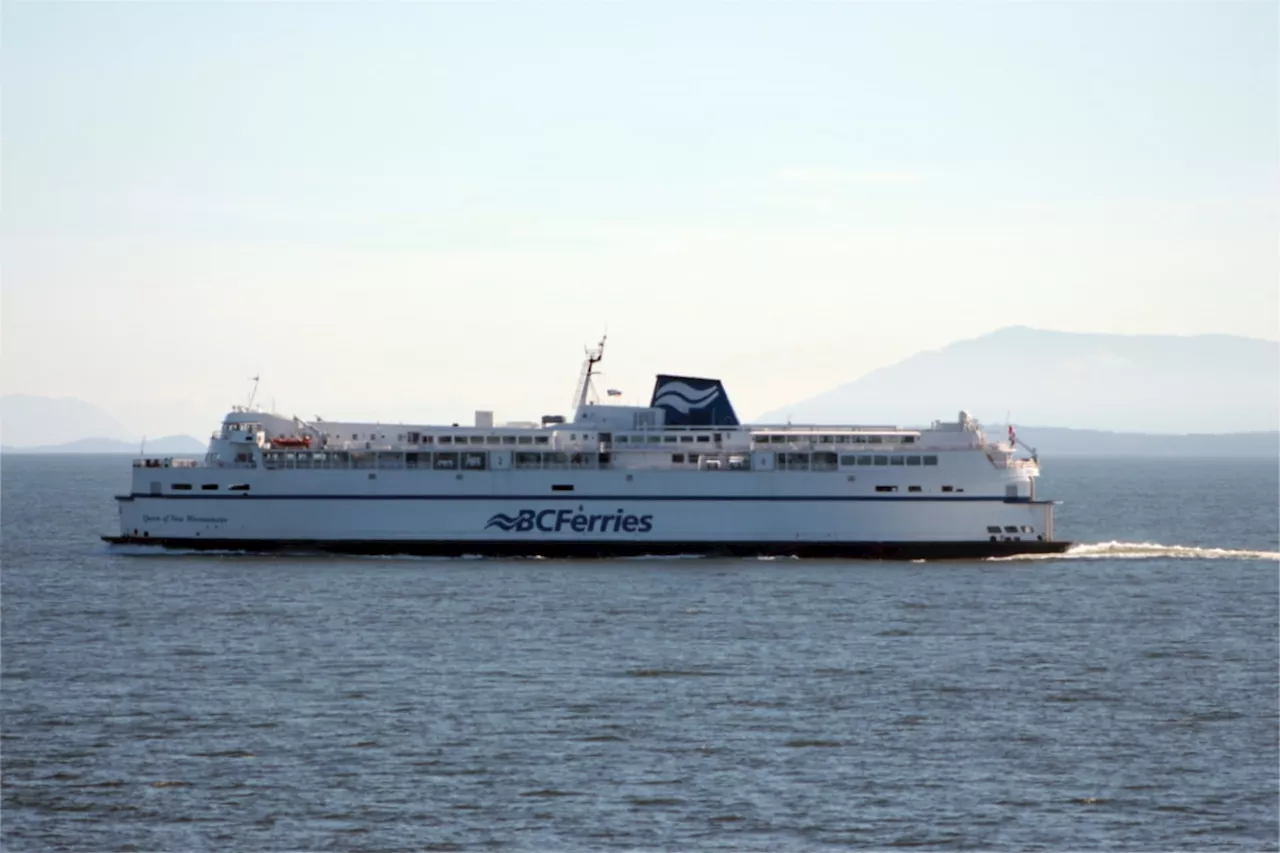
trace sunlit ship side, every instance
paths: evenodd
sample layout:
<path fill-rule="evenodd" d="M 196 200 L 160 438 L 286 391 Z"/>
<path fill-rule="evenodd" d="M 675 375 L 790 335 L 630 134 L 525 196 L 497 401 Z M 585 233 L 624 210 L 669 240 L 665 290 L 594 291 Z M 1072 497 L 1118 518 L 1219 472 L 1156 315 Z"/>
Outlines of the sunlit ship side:
<path fill-rule="evenodd" d="M 107 542 L 201 549 L 300 550 L 385 554 L 612 557 L 637 555 L 704 554 L 903 559 L 951 559 L 1062 552 L 1069 546 L 1053 536 L 1053 502 L 1035 498 L 1038 459 L 1019 457 L 1015 440 L 992 442 L 967 414 L 920 429 L 874 426 L 740 425 L 720 380 L 659 374 L 648 406 L 610 405 L 593 400 L 592 380 L 604 343 L 586 358 L 571 418 L 544 416 L 540 422 L 494 423 L 492 413 L 478 411 L 473 426 L 404 425 L 302 420 L 239 405 L 227 414 L 203 461 L 156 458 L 135 459 L 130 492 L 118 497 L 121 531 Z"/>

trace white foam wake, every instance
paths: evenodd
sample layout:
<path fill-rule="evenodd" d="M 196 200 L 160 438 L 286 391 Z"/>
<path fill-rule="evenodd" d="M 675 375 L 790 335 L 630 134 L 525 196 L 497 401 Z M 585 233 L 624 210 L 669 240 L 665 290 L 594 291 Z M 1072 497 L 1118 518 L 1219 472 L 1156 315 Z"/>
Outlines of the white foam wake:
<path fill-rule="evenodd" d="M 1242 560 L 1280 560 L 1280 552 L 1259 550 L 1210 548 L 1205 547 L 1111 541 L 1102 543 L 1082 543 L 1071 546 L 1066 552 L 1058 554 L 1032 554 L 993 558 L 997 560 L 1091 559 L 1219 559 Z"/>

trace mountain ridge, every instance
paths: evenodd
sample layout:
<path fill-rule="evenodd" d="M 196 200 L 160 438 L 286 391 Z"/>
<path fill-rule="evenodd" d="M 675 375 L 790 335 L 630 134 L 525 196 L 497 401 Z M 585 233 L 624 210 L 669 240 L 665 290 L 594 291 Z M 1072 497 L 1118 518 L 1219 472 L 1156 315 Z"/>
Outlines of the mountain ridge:
<path fill-rule="evenodd" d="M 1012 326 L 913 355 L 808 398 L 763 414 L 758 420 L 775 423 L 892 422 L 923 425 L 963 410 L 991 423 L 1013 413 L 1015 422 L 1070 424 L 1070 428 L 1154 434 L 1266 432 L 1280 427 L 1280 407 L 1274 389 L 1280 386 L 1280 346 L 1279 342 L 1213 333 L 1193 336 L 1080 333 Z"/>
<path fill-rule="evenodd" d="M 132 442 L 100 437 L 90 437 L 69 442 L 51 445 L 23 446 L 0 445 L 0 453 L 11 454 L 117 454 L 128 453 L 139 454 L 143 449 L 142 442 Z M 185 435 L 172 435 L 145 441 L 145 453 L 160 455 L 178 455 L 203 454 L 207 448 L 206 444 L 193 437 Z"/>

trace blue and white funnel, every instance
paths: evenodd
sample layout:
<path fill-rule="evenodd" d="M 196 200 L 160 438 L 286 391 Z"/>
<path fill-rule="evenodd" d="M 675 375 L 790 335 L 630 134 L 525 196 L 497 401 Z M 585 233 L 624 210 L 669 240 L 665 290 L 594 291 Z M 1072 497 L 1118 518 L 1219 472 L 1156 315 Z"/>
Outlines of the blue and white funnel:
<path fill-rule="evenodd" d="M 679 426 L 738 426 L 739 422 L 721 382 L 715 379 L 662 375 L 657 375 L 650 406 L 664 409 L 666 425 Z"/>

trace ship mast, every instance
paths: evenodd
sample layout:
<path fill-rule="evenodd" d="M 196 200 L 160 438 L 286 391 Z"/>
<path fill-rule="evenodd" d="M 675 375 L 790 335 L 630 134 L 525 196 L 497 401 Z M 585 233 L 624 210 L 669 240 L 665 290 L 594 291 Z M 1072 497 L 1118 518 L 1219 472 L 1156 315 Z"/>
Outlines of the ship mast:
<path fill-rule="evenodd" d="M 587 398 L 591 385 L 591 377 L 596 374 L 593 370 L 594 366 L 602 360 L 607 333 L 601 339 L 596 349 L 585 349 L 587 357 L 584 363 L 575 396 L 574 411 L 575 413 L 586 405 Z"/>

